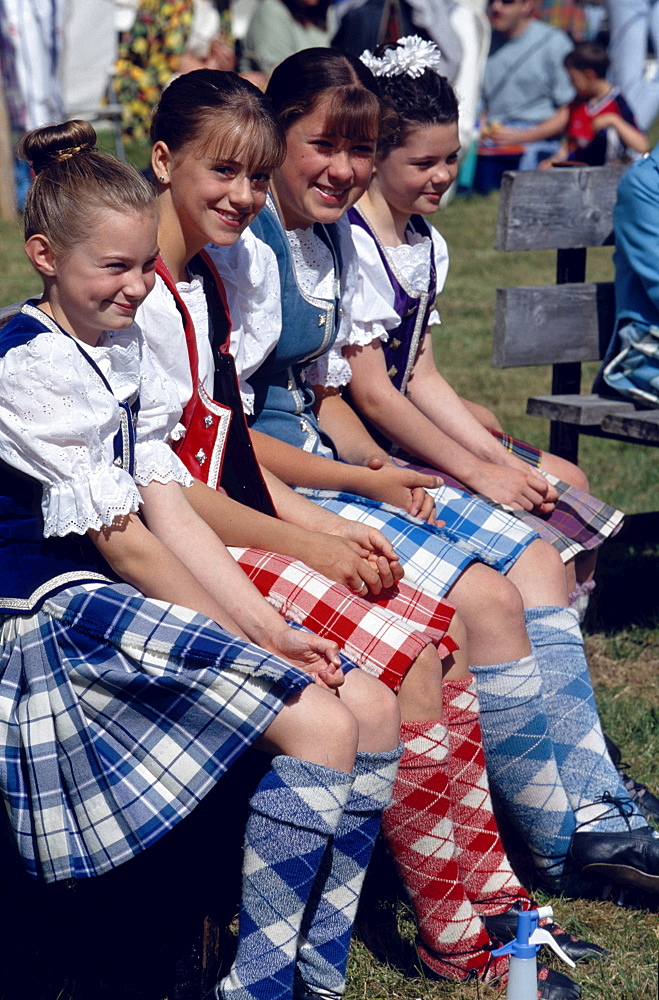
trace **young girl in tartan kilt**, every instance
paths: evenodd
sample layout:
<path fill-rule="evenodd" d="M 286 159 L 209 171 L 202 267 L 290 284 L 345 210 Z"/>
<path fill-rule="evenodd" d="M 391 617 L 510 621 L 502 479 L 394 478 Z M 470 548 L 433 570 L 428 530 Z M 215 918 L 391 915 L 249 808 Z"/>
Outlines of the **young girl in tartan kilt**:
<path fill-rule="evenodd" d="M 586 476 L 573 464 L 505 435 L 491 412 L 458 397 L 434 366 L 430 326 L 440 320 L 433 303 L 443 287 L 449 267 L 446 241 L 423 217 L 436 212 L 442 195 L 458 175 L 458 102 L 449 82 L 440 73 L 442 62 L 438 48 L 413 36 L 361 56 L 378 77 L 388 113 L 383 120 L 376 165 L 368 190 L 349 214 L 360 263 L 359 290 L 354 301 L 350 345 L 344 348 L 352 367 L 351 398 L 381 446 L 406 464 L 440 469 L 444 480 L 520 509 L 518 514 L 558 547 L 569 569 L 569 583 L 575 597 L 590 590 L 596 548 L 620 526 L 622 513 L 587 494 Z M 552 490 L 534 468 L 539 468 L 551 476 Z M 589 581 L 585 591 L 575 580 Z"/>
<path fill-rule="evenodd" d="M 326 350 L 349 323 L 355 275 L 350 237 L 341 216 L 365 191 L 374 157 L 380 106 L 373 100 L 376 82 L 359 62 L 337 52 L 310 50 L 289 58 L 274 71 L 267 91 L 287 135 L 287 157 L 272 175 L 272 197 L 235 248 L 211 248 L 210 256 L 223 277 L 236 325 L 231 341 L 243 381 L 253 439 L 260 461 L 291 484 L 301 486 L 318 506 L 379 528 L 395 546 L 409 580 L 436 595 L 450 594 L 466 626 L 471 664 L 478 681 L 489 774 L 509 814 L 532 849 L 536 864 L 547 880 L 588 865 L 596 844 L 612 852 L 631 848 L 639 834 L 643 847 L 633 864 L 645 865 L 640 856 L 648 844 L 653 858 L 641 879 L 656 886 L 657 847 L 647 826 L 631 804 L 605 751 L 575 612 L 569 610 L 565 571 L 557 550 L 528 530 L 518 518 L 450 486 L 430 490 L 442 521 L 426 524 L 405 515 L 412 509 L 431 517 L 423 499 L 417 507 L 413 487 L 422 482 L 386 459 L 335 389 L 350 376 L 332 369 Z M 433 847 L 442 795 L 437 791 L 423 818 L 413 814 L 411 789 L 425 767 L 438 760 L 438 746 L 429 735 L 442 719 L 417 724 L 404 717 L 402 734 L 406 749 L 383 828 L 409 890 L 419 925 L 422 959 L 437 973 L 460 979 L 472 971 L 487 977 L 485 950 L 474 924 L 460 923 L 464 902 Z M 452 677 L 444 687 L 444 703 L 457 707 L 476 694 L 472 677 Z M 483 882 L 470 886 L 469 904 L 491 915 L 500 901 L 493 903 Z M 248 304 L 255 281 L 268 282 L 269 260 L 273 280 L 259 291 L 260 304 Z M 333 460 L 331 433 L 343 462 Z M 370 448 L 379 460 L 369 467 Z"/>
<path fill-rule="evenodd" d="M 466 903 L 468 892 L 479 895 L 483 910 L 471 909 L 444 967 L 448 976 L 462 978 L 477 961 L 491 977 L 506 969 L 506 961 L 493 962 L 488 950 L 490 939 L 481 922 L 481 914 L 507 912 L 512 926 L 517 918 L 511 907 L 532 905 L 513 873 L 502 848 L 487 789 L 476 700 L 472 691 L 464 691 L 469 665 L 462 627 L 455 618 L 450 631 L 460 637 L 461 650 L 452 649 L 449 635 L 438 647 L 443 654 L 454 653 L 445 666 L 458 676 L 456 694 L 445 718 L 442 714 L 442 668 L 433 646 L 414 650 L 409 640 L 427 641 L 448 614 L 443 602 L 399 583 L 368 602 L 290 557 L 294 553 L 326 572 L 337 573 L 323 559 L 324 534 L 313 533 L 311 550 L 305 543 L 306 532 L 289 536 L 291 524 L 272 519 L 262 478 L 247 437 L 229 438 L 220 473 L 209 472 L 212 442 L 199 451 L 193 406 L 201 399 L 233 409 L 229 434 L 242 426 L 244 418 L 234 376 L 222 377 L 232 360 L 224 351 L 229 335 L 224 287 L 208 255 L 199 251 L 211 239 L 216 247 L 230 247 L 265 203 L 265 179 L 281 159 L 273 122 L 261 93 L 232 74 L 201 71 L 183 76 L 168 88 L 154 114 L 152 162 L 158 190 L 160 258 L 154 291 L 138 310 L 137 318 L 152 349 L 177 382 L 186 432 L 179 454 L 200 479 L 190 492 L 192 503 L 225 541 L 255 542 L 279 552 L 234 547 L 230 550 L 270 602 L 284 613 L 335 639 L 361 666 L 398 692 L 406 737 L 413 733 L 422 749 L 397 790 L 398 800 L 406 799 L 410 836 L 429 824 L 435 831 L 431 856 L 393 839 L 394 851 L 418 869 L 434 895 L 451 911 Z M 332 533 L 335 542 L 354 536 L 366 552 L 369 547 L 390 554 L 380 533 L 352 536 L 350 523 L 315 506 L 265 474 L 280 519 Z M 305 969 L 298 999 L 316 997 L 315 987 L 329 1000 L 341 997 L 345 983 L 335 975 L 311 977 Z M 240 327 L 244 313 L 267 305 L 259 278 L 252 272 L 243 298 L 231 312 L 231 326 Z M 432 855 L 449 851 L 451 878 Z M 585 951 L 588 945 L 563 938 L 569 946 Z M 334 928 L 327 922 L 325 947 L 329 947 Z M 239 505 L 208 486 L 225 488 Z M 403 627 L 417 628 L 414 636 L 406 636 Z M 396 634 L 405 644 L 395 649 Z M 187 435 L 196 442 L 186 449 Z"/>
<path fill-rule="evenodd" d="M 272 764 L 253 795 L 247 824 L 240 932 L 236 960 L 216 991 L 219 997 L 292 1000 L 296 973 L 323 978 L 344 962 L 360 883 L 400 757 L 398 709 L 393 694 L 338 655 L 334 642 L 289 626 L 263 599 L 185 498 L 192 478 L 166 441 L 176 436 L 180 409 L 175 386 L 152 357 L 133 318 L 153 284 L 158 245 L 155 200 L 140 174 L 94 150 L 96 135 L 88 123 L 71 122 L 36 130 L 25 137 L 21 149 L 36 173 L 25 210 L 26 253 L 45 284 L 42 298 L 22 309 L 0 332 L 0 459 L 2 467 L 0 783 L 21 856 L 30 875 L 50 881 L 98 876 L 149 847 L 196 807 L 244 750 L 255 744 L 273 757 Z M 345 671 L 357 678 L 350 710 L 341 694 Z M 316 929 L 333 927 L 333 939 L 316 945 Z"/>

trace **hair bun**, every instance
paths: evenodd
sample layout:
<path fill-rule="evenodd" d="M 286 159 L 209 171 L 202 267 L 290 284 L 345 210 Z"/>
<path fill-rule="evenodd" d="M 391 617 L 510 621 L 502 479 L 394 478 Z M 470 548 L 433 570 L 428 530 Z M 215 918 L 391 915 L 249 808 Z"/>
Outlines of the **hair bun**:
<path fill-rule="evenodd" d="M 30 163 L 35 174 L 56 163 L 87 152 L 92 152 L 95 148 L 97 136 L 91 124 L 81 120 L 73 120 L 62 124 L 42 127 L 27 133 L 22 139 L 19 145 L 19 155 Z"/>

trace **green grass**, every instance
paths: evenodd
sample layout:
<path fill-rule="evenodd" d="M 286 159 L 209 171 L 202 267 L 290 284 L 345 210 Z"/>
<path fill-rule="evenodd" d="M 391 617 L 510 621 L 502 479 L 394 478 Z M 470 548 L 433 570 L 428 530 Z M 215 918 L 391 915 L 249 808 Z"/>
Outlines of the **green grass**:
<path fill-rule="evenodd" d="M 554 283 L 554 253 L 506 254 L 492 250 L 498 195 L 483 198 L 457 199 L 438 216 L 438 225 L 450 244 L 451 268 L 446 289 L 439 302 L 443 323 L 436 336 L 436 355 L 442 370 L 459 392 L 494 409 L 505 428 L 541 447 L 547 447 L 547 424 L 524 414 L 527 395 L 551 390 L 549 369 L 495 370 L 490 365 L 494 296 L 496 286 Z M 635 777 L 659 789 L 659 550 L 610 545 L 602 551 L 596 596 L 586 624 L 588 654 L 605 728 L 620 745 Z M 554 901 L 557 916 L 567 927 L 611 949 L 612 961 L 580 967 L 576 975 L 586 1000 L 647 1000 L 656 996 L 659 947 L 659 919 L 655 912 L 621 909 L 610 903 Z M 629 512 L 657 507 L 658 452 L 653 449 L 582 438 L 580 460 L 591 481 L 593 492 Z M 496 997 L 497 992 L 491 987 L 430 983 L 412 973 L 408 955 L 388 951 L 389 962 L 377 961 L 358 940 L 352 949 L 347 1000 L 461 1000 Z M 39 285 L 22 252 L 22 239 L 18 228 L 0 225 L 3 267 L 0 279 L 0 306 L 36 291 Z M 89 993 L 74 982 L 37 995 L 20 992 L 28 1000 L 99 1000 L 107 994 L 98 986 Z M 589 278 L 606 280 L 612 276 L 611 251 L 604 249 L 589 253 Z M 158 1000 L 160 992 L 135 990 L 128 981 L 112 992 L 113 1000 Z M 401 932 L 409 947 L 414 931 L 407 909 L 400 903 L 398 913 Z M 4 996 L 0 982 L 0 1000 L 17 1000 L 19 993 Z M 112 964 L 112 948 L 108 944 L 108 960 Z"/>

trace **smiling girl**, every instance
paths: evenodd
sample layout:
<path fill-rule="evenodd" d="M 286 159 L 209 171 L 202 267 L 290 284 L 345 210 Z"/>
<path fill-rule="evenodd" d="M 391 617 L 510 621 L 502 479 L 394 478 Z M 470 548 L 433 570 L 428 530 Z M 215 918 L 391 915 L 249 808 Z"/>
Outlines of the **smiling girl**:
<path fill-rule="evenodd" d="M 175 388 L 151 355 L 133 318 L 154 283 L 158 228 L 152 191 L 140 175 L 94 150 L 96 135 L 88 123 L 72 122 L 37 130 L 23 138 L 22 149 L 36 174 L 25 209 L 26 252 L 45 286 L 37 306 L 29 303 L 0 331 L 0 461 L 2 465 L 0 676 L 2 683 L 0 787 L 28 873 L 49 881 L 96 876 L 128 860 L 155 842 L 195 808 L 244 750 L 254 743 L 274 759 L 253 795 L 246 833 L 241 926 L 236 960 L 216 995 L 292 1000 L 300 927 L 312 935 L 317 913 L 323 912 L 328 877 L 332 893 L 354 902 L 353 871 L 388 799 L 399 756 L 397 703 L 385 687 L 359 672 L 368 694 L 367 729 L 337 694 L 350 663 L 339 658 L 335 643 L 289 626 L 263 599 L 185 498 L 192 478 L 169 446 L 181 411 Z M 345 906 L 343 935 L 350 937 L 350 908 Z M 276 933 L 283 921 L 291 933 Z"/>
<path fill-rule="evenodd" d="M 393 549 L 378 532 L 323 511 L 268 474 L 266 485 L 250 444 L 228 343 L 229 321 L 225 306 L 225 292 L 202 248 L 211 239 L 216 247 L 231 247 L 265 203 L 267 181 L 273 164 L 283 156 L 282 137 L 260 91 L 231 73 L 200 71 L 186 75 L 170 85 L 159 104 L 152 125 L 154 171 L 157 179 L 161 257 L 156 263 L 156 288 L 136 314 L 151 349 L 175 380 L 183 413 L 178 453 L 197 478 L 188 493 L 191 503 L 231 548 L 231 552 L 265 597 L 283 614 L 337 642 L 360 666 L 401 690 L 405 711 L 414 711 L 428 694 L 429 677 L 441 676 L 440 657 L 456 652 L 456 643 L 446 632 L 460 630 L 450 605 L 404 586 Z M 252 274 L 245 309 L 269 306 L 259 276 Z M 343 698 L 359 695 L 359 671 L 344 686 Z M 370 589 L 377 602 L 362 599 Z M 231 321 L 239 323 L 240 309 L 236 308 Z M 407 692 L 418 689 L 407 704 Z"/>
<path fill-rule="evenodd" d="M 445 240 L 424 218 L 437 210 L 440 199 L 456 178 L 459 147 L 457 98 L 440 71 L 442 60 L 436 47 L 413 36 L 362 57 L 380 78 L 385 108 L 374 174 L 368 189 L 350 215 L 360 263 L 360 288 L 353 304 L 354 322 L 347 354 L 352 369 L 351 398 L 383 448 L 411 461 L 410 455 L 440 472 L 447 482 L 463 484 L 477 493 L 517 508 L 519 515 L 559 549 L 567 565 L 570 588 L 575 590 L 575 554 L 579 560 L 576 577 L 589 582 L 594 569 L 594 551 L 621 523 L 622 513 L 588 495 L 586 477 L 572 464 L 501 434 L 489 433 L 483 423 L 499 426 L 484 408 L 460 399 L 436 368 L 429 327 L 440 320 L 434 308 L 435 295 L 442 290 L 449 266 Z M 552 478 L 551 496 L 543 493 L 548 483 L 536 468 L 568 482 L 558 483 Z"/>

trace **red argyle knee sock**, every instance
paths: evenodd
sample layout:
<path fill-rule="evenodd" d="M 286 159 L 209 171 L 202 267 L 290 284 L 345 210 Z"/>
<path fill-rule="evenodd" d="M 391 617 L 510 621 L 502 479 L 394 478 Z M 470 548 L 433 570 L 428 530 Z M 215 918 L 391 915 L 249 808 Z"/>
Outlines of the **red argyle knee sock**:
<path fill-rule="evenodd" d="M 452 813 L 455 830 L 456 859 L 462 884 L 477 913 L 482 916 L 501 913 L 519 900 L 531 904 L 528 895 L 513 872 L 503 847 L 492 807 L 479 719 L 479 710 L 475 678 L 462 680 L 445 680 L 443 684 L 443 702 L 449 737 L 449 753 L 447 764 Z"/>
<path fill-rule="evenodd" d="M 495 973 L 487 950 L 490 939 L 464 890 L 454 855 L 453 825 L 447 775 L 448 735 L 444 722 L 402 722 L 401 739 L 405 748 L 393 789 L 392 802 L 384 812 L 383 831 L 411 900 L 419 930 L 419 952 L 425 963 L 438 974 L 454 980 L 464 979 L 471 969 L 488 978 Z"/>

